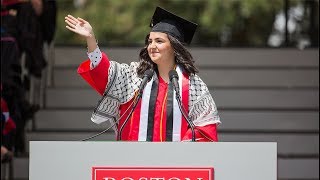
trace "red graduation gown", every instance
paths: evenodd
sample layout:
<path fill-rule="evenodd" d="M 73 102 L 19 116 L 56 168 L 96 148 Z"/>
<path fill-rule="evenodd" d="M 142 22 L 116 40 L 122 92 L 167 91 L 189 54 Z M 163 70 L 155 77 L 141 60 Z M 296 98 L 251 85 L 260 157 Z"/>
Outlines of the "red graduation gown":
<path fill-rule="evenodd" d="M 78 72 L 98 93 L 102 95 L 105 89 L 108 82 L 108 70 L 110 63 L 108 58 L 105 53 L 102 53 L 102 58 L 98 66 L 90 70 L 90 61 L 89 59 L 82 63 L 78 68 Z M 159 78 L 159 82 L 158 95 L 156 101 L 155 112 L 154 116 L 153 137 L 153 141 L 166 141 L 166 104 L 165 106 L 166 100 L 165 96 L 166 96 L 168 85 L 162 78 Z M 138 139 L 138 135 L 139 117 L 133 115 L 129 122 L 125 126 L 122 133 L 122 140 L 137 141 Z M 218 141 L 217 134 L 217 128 L 216 124 L 210 124 L 202 127 L 198 126 L 196 128 L 196 137 L 197 141 L 210 141 L 201 134 L 203 134 L 208 137 L 214 141 Z M 190 140 L 192 136 L 191 133 L 191 129 L 187 129 L 187 127 L 184 127 L 181 133 L 181 140 Z M 133 100 L 132 98 L 129 102 L 120 105 L 120 115 L 121 117 L 131 104 Z M 127 116 L 126 114 L 119 122 L 118 129 L 122 125 Z M 182 126 L 187 126 L 185 121 Z M 137 107 L 139 110 L 140 102 Z M 199 133 L 200 130 L 203 133 Z"/>

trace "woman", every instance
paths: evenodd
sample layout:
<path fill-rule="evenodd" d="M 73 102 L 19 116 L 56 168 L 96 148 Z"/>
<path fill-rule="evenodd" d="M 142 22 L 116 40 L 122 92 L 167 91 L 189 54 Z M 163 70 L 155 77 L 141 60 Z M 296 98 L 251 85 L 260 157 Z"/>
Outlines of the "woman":
<path fill-rule="evenodd" d="M 146 36 L 145 46 L 140 53 L 140 62 L 132 62 L 130 65 L 109 61 L 107 55 L 101 52 L 98 46 L 90 23 L 81 18 L 76 18 L 70 15 L 65 16 L 66 28 L 86 38 L 87 42 L 89 59 L 80 65 L 78 72 L 87 82 L 103 96 L 95 110 L 91 118 L 93 122 L 100 123 L 108 120 L 118 125 L 114 129 L 118 135 L 118 140 L 139 141 L 190 141 L 195 138 L 198 141 L 217 141 L 217 125 L 220 121 L 215 104 L 209 92 L 207 87 L 199 77 L 194 73 L 198 73 L 191 55 L 183 44 L 190 44 L 197 25 L 173 14 L 161 8 L 157 7 L 152 19 L 151 30 L 150 34 Z M 189 115 L 189 118 L 192 122 L 191 127 L 195 126 L 194 137 L 191 129 L 182 113 L 180 111 L 173 88 L 169 78 L 169 72 L 174 69 L 178 72 L 179 80 L 180 95 L 182 98 L 182 105 Z M 144 72 L 149 69 L 154 70 L 152 78 L 146 85 L 143 91 L 141 99 L 136 100 Z M 133 109 L 133 102 L 137 102 L 137 106 Z M 129 116 L 131 108 L 134 112 Z"/>

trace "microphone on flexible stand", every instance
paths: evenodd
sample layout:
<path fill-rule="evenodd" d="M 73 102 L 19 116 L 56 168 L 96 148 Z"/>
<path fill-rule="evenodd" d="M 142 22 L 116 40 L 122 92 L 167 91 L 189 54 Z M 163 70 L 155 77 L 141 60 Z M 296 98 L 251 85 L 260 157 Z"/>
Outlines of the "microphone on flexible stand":
<path fill-rule="evenodd" d="M 134 103 L 132 108 L 125 120 L 121 127 L 120 128 L 118 133 L 117 140 L 119 141 L 121 140 L 123 128 L 124 128 L 132 114 L 138 103 L 140 99 L 141 98 L 142 98 L 143 91 L 146 85 L 151 79 L 153 75 L 154 71 L 151 69 L 147 69 L 149 70 L 146 70 L 143 76 L 142 82 L 141 82 L 137 97 L 134 99 Z"/>
<path fill-rule="evenodd" d="M 118 135 L 118 139 L 121 140 L 121 137 L 122 131 L 125 125 L 128 121 L 128 120 L 131 115 L 137 104 L 137 103 L 142 96 L 143 90 L 147 83 L 151 78 L 153 74 L 153 70 L 148 70 L 144 73 L 142 82 L 139 89 L 139 93 L 137 97 L 138 98 L 135 98 L 134 102 L 132 102 L 128 108 L 123 114 L 123 115 L 118 118 L 113 124 L 104 130 L 99 133 L 89 137 L 81 140 L 82 141 L 86 141 L 94 138 L 99 136 L 103 134 L 113 127 L 116 126 L 120 119 L 125 115 L 128 110 L 132 107 L 132 108 L 129 114 L 124 123 L 121 127 Z"/>
<path fill-rule="evenodd" d="M 169 73 L 169 77 L 171 82 L 172 83 L 176 93 L 176 99 L 178 103 L 179 108 L 182 114 L 186 120 L 191 129 L 192 133 L 192 141 L 195 142 L 195 126 L 191 120 L 189 118 L 186 112 L 186 111 L 182 105 L 180 93 L 179 85 L 178 81 L 179 77 L 176 71 L 175 70 L 171 70 Z"/>
<path fill-rule="evenodd" d="M 132 106 L 134 103 L 135 102 L 132 102 L 122 115 L 116 120 L 112 123 L 114 124 L 112 124 L 104 130 L 92 136 L 82 139 L 81 141 L 86 141 L 92 139 L 101 135 L 108 131 L 110 129 L 117 125 L 120 119 L 122 119 L 122 118 L 126 113 Z"/>

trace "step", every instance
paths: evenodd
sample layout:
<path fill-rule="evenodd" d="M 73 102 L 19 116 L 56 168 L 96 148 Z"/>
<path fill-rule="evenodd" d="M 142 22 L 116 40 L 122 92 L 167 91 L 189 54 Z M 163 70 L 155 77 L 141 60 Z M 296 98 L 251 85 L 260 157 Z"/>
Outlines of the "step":
<path fill-rule="evenodd" d="M 223 124 L 219 125 L 219 130 L 226 131 L 243 131 L 280 132 L 319 132 L 319 115 L 318 111 L 282 111 L 278 112 L 272 111 L 232 111 L 222 110 L 218 112 Z M 93 110 L 74 110 L 52 109 L 40 110 L 35 116 L 36 130 L 44 131 L 47 130 L 51 131 L 55 130 L 86 131 L 95 131 L 102 130 L 110 126 L 110 123 L 95 124 L 90 120 L 91 114 Z"/>
<path fill-rule="evenodd" d="M 88 59 L 87 53 L 87 49 L 83 47 L 77 47 L 61 46 L 57 46 L 59 47 L 55 47 L 55 66 L 77 66 L 82 62 L 87 59 Z M 101 50 L 107 53 L 110 60 L 115 60 L 119 62 L 127 62 L 134 61 L 138 60 L 138 56 L 140 49 L 138 48 L 110 48 L 100 47 Z"/>
<path fill-rule="evenodd" d="M 225 133 L 218 133 L 219 141 L 224 142 L 277 142 L 278 150 L 278 154 L 289 155 L 303 155 L 301 156 L 308 155 L 319 155 L 319 133 L 306 134 L 292 133 L 253 133 L 245 132 L 241 133 L 233 132 L 235 133 L 229 132 Z"/>
<path fill-rule="evenodd" d="M 13 180 L 28 180 L 29 178 L 29 157 L 14 157 L 13 160 L 13 166 L 12 164 L 13 172 Z M 1 163 L 1 180 L 5 180 L 5 177 L 9 176 L 9 172 L 10 166 L 8 163 Z"/>
<path fill-rule="evenodd" d="M 214 89 L 209 89 L 218 108 L 235 109 L 284 109 L 288 110 L 292 109 L 297 110 L 297 109 L 304 110 L 319 110 L 319 89 Z M 92 108 L 96 106 L 100 96 L 97 92 L 89 88 L 75 89 L 77 88 L 47 88 L 46 107 L 51 108 Z"/>
<path fill-rule="evenodd" d="M 92 108 L 96 106 L 98 101 L 101 97 L 97 92 L 92 89 L 86 88 L 79 89 L 73 88 L 67 88 L 69 89 L 63 88 L 48 88 L 46 94 L 47 94 L 46 99 L 46 107 L 51 108 Z"/>
<path fill-rule="evenodd" d="M 81 132 L 63 131 L 59 130 L 61 131 L 35 131 L 27 132 L 26 135 L 26 149 L 28 153 L 29 151 L 29 141 L 83 141 L 83 140 L 91 137 L 101 132 L 102 131 L 86 132 Z M 88 140 L 86 141 L 113 141 L 116 139 L 114 131 L 110 130 L 98 136 Z"/>
<path fill-rule="evenodd" d="M 29 141 L 82 141 L 82 140 L 92 136 L 99 133 L 98 131 L 92 132 L 81 132 L 63 131 L 36 131 L 32 132 L 27 132 L 26 139 L 27 145 L 29 148 Z M 112 131 L 108 131 L 97 137 L 91 140 L 96 141 L 114 141 L 115 139 L 115 133 Z"/>
<path fill-rule="evenodd" d="M 310 179 L 314 180 L 319 179 L 319 158 L 315 159 L 306 159 L 300 158 L 302 159 L 278 159 L 278 179 L 281 180 L 281 179 L 286 180 L 292 179 L 293 180 L 299 180 L 297 179 L 305 180 Z"/>
<path fill-rule="evenodd" d="M 72 131 L 74 130 L 79 131 L 83 130 L 84 131 L 93 131 L 102 130 L 110 126 L 110 123 L 106 122 L 105 123 L 97 124 L 91 121 L 91 116 L 92 110 L 56 110 L 52 109 L 54 110 L 42 110 L 37 113 L 35 117 L 36 129 L 37 130 L 45 131 L 46 130 L 52 131 L 53 130 L 68 130 Z"/>
<path fill-rule="evenodd" d="M 82 132 L 62 131 L 40 131 L 34 132 L 36 131 L 32 132 L 27 132 L 26 135 L 26 149 L 28 153 L 29 151 L 29 142 L 32 141 L 83 141 L 83 140 L 91 137 L 99 133 L 100 133 L 100 131 L 90 132 Z M 113 141 L 117 138 L 115 138 L 115 133 L 112 131 L 108 131 L 98 136 L 88 140 L 86 141 Z"/>
<path fill-rule="evenodd" d="M 223 111 L 218 111 L 222 122 L 221 127 L 222 130 L 235 131 L 239 130 L 248 131 L 262 131 L 269 132 L 267 131 L 288 132 L 319 132 L 319 115 L 318 111 L 232 111 L 225 111 L 221 110 Z"/>
<path fill-rule="evenodd" d="M 29 158 L 27 157 L 23 157 L 21 158 L 19 157 L 14 159 L 14 174 L 15 179 L 20 179 L 18 180 L 25 178 L 29 178 Z"/>
<path fill-rule="evenodd" d="M 259 48 L 230 48 L 226 49 L 218 48 L 214 48 L 192 47 L 190 51 L 197 65 L 201 67 L 213 66 L 244 67 L 319 67 L 319 54 L 318 49 L 308 49 L 303 51 L 296 49 L 275 49 L 265 48 L 267 49 Z M 55 49 L 55 66 L 75 66 L 82 62 L 83 60 L 88 59 L 86 54 L 87 48 L 79 46 L 75 47 L 65 46 L 57 46 Z M 114 60 L 121 63 L 126 63 L 139 60 L 138 56 L 141 48 L 139 47 L 111 48 L 113 47 L 100 47 L 101 50 L 107 53 L 110 60 Z"/>
<path fill-rule="evenodd" d="M 190 50 L 195 60 L 197 65 L 202 66 L 214 66 L 249 67 L 319 67 L 319 52 L 317 48 L 302 51 L 297 49 L 282 49 L 260 48 L 227 48 L 229 49 L 221 48 L 200 48 L 191 48 Z"/>
<path fill-rule="evenodd" d="M 205 69 L 200 71 L 199 75 L 206 84 L 210 87 L 216 88 L 217 87 L 233 88 L 242 87 L 277 88 L 319 88 L 319 69 L 252 69 L 239 69 L 221 68 L 219 69 Z M 90 87 L 77 73 L 77 67 L 70 67 L 66 68 L 62 67 L 56 67 L 54 70 L 54 86 L 57 87 Z"/>

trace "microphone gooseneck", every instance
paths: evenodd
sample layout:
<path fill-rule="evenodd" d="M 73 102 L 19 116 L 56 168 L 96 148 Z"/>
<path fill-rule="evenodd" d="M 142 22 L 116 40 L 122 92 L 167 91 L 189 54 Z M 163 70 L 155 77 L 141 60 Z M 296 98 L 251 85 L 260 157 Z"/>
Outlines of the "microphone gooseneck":
<path fill-rule="evenodd" d="M 96 134 L 86 138 L 85 138 L 80 141 L 86 141 L 92 139 L 101 135 L 108 131 L 110 129 L 117 125 L 120 119 L 122 119 L 122 118 L 131 107 L 132 107 L 133 103 L 134 102 L 132 102 L 123 114 L 112 124 L 104 130 Z"/>
<path fill-rule="evenodd" d="M 193 123 L 189 118 L 182 104 L 181 99 L 179 85 L 178 81 L 179 77 L 176 71 L 175 70 L 171 70 L 169 73 L 170 82 L 172 83 L 176 93 L 176 99 L 178 103 L 179 108 L 182 114 L 186 120 L 188 124 L 189 125 L 192 132 L 192 141 L 195 142 L 195 125 Z"/>
<path fill-rule="evenodd" d="M 146 85 L 151 79 L 153 75 L 154 71 L 151 69 L 147 69 L 149 70 L 146 70 L 143 76 L 143 78 L 139 88 L 137 97 L 134 99 L 133 106 L 131 110 L 125 120 L 121 127 L 120 127 L 117 138 L 118 141 L 121 141 L 123 128 L 124 128 L 132 114 L 137 105 L 139 101 L 142 97 L 143 91 Z"/>

